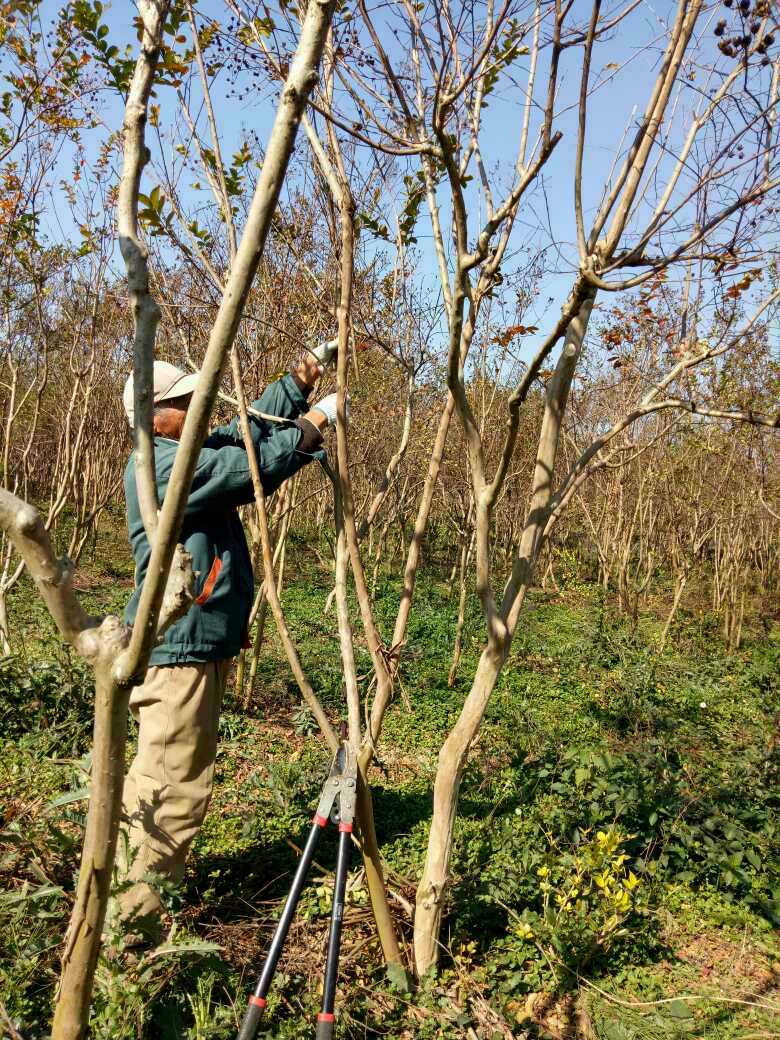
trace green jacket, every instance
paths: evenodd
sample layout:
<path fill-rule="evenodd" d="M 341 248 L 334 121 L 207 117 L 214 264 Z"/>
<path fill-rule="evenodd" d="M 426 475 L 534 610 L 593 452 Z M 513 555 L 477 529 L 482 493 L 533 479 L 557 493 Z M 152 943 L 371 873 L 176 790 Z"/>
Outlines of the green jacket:
<path fill-rule="evenodd" d="M 244 645 L 247 623 L 253 600 L 253 576 L 250 555 L 237 507 L 254 500 L 250 471 L 237 418 L 228 425 L 215 429 L 205 442 L 198 459 L 187 504 L 180 539 L 192 556 L 196 579 L 196 601 L 185 617 L 167 630 L 162 641 L 151 653 L 150 664 L 158 666 L 222 660 L 235 656 Z M 314 457 L 322 457 L 322 451 L 298 451 L 304 435 L 300 426 L 272 423 L 249 417 L 265 493 L 269 495 Z M 141 518 L 136 487 L 135 453 L 131 454 L 124 477 L 129 535 L 135 560 L 135 590 L 125 610 L 125 622 L 132 625 L 151 553 Z M 270 385 L 252 408 L 295 421 L 310 406 L 291 374 Z M 155 465 L 159 502 L 163 502 L 179 442 L 155 436 Z"/>

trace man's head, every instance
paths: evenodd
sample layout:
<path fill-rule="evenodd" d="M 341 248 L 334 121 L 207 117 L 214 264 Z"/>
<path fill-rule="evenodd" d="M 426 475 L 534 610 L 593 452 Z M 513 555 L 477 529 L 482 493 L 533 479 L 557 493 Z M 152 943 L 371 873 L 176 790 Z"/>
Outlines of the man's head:
<path fill-rule="evenodd" d="M 153 373 L 154 411 L 154 434 L 178 440 L 181 435 L 187 410 L 198 380 L 198 373 L 186 373 L 167 362 L 155 361 Z M 130 425 L 134 425 L 134 382 L 132 373 L 124 386 L 123 401 Z"/>
<path fill-rule="evenodd" d="M 192 398 L 192 393 L 172 399 L 167 399 L 162 403 L 154 406 L 153 419 L 153 426 L 154 434 L 176 440 L 180 439 L 183 429 L 187 411 Z"/>

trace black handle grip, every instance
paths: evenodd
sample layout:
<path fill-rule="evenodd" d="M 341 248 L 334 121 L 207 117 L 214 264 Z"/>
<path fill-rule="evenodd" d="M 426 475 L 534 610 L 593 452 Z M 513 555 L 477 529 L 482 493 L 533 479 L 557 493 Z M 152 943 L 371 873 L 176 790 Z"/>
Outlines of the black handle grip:
<path fill-rule="evenodd" d="M 259 1025 L 264 1009 L 254 1003 L 250 1003 L 245 1014 L 237 1040 L 255 1040 Z"/>
<path fill-rule="evenodd" d="M 322 830 L 327 821 L 318 822 L 315 818 L 287 899 L 276 927 L 255 993 L 248 1006 L 237 1040 L 254 1040 L 265 1005 L 265 999 L 270 989 L 274 975 L 290 925 L 292 921 Z M 255 1004 L 255 998 L 263 1002 Z"/>
<path fill-rule="evenodd" d="M 329 1040 L 333 1037 L 334 1023 L 332 1020 L 318 1020 L 316 1031 L 315 1040 Z"/>

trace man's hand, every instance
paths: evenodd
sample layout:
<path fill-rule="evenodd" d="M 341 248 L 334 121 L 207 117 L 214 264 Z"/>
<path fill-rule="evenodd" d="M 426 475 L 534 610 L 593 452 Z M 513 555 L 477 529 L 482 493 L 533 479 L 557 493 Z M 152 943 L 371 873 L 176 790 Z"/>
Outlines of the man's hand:
<path fill-rule="evenodd" d="M 304 417 L 315 425 L 322 432 L 326 427 L 335 425 L 336 419 L 336 415 L 337 393 L 332 393 L 316 403 L 313 407 Z M 347 397 L 346 408 L 348 418 L 350 411 L 350 404 L 349 397 Z"/>
<path fill-rule="evenodd" d="M 337 353 L 339 343 L 338 336 L 320 344 L 312 353 L 323 368 L 331 364 Z"/>
<path fill-rule="evenodd" d="M 325 367 L 332 363 L 338 349 L 338 339 L 332 339 L 322 343 L 312 351 L 306 350 L 305 354 L 293 370 L 298 379 L 309 389 L 313 388 L 318 378 L 323 374 Z"/>

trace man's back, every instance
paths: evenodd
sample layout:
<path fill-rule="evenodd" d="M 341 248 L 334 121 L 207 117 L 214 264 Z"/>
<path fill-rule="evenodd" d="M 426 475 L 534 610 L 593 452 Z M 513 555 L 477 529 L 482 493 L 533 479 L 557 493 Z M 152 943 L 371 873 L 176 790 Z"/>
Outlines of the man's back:
<path fill-rule="evenodd" d="M 203 448 L 182 526 L 181 541 L 192 557 L 196 580 L 197 601 L 182 619 L 168 629 L 161 644 L 152 651 L 150 664 L 158 666 L 197 661 L 218 661 L 235 656 L 241 648 L 253 597 L 253 581 L 250 555 L 236 506 L 244 497 L 249 464 L 243 449 L 225 447 L 218 449 Z M 136 487 L 135 456 L 134 452 L 128 461 L 124 478 L 129 536 L 135 560 L 135 590 L 126 608 L 125 621 L 132 624 L 150 556 L 150 549 L 141 517 Z M 159 500 L 163 501 L 178 446 L 178 442 L 162 437 L 155 437 L 155 463 Z"/>

